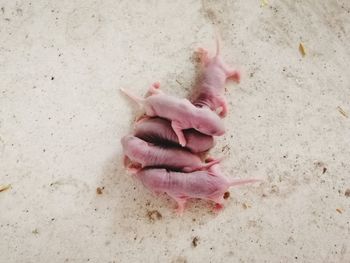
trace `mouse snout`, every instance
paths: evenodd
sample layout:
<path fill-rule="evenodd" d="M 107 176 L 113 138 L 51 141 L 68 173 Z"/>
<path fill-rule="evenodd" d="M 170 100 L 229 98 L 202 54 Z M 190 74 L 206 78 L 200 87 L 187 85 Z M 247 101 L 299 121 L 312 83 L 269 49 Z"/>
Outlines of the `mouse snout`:
<path fill-rule="evenodd" d="M 223 124 L 222 126 L 220 122 L 218 125 L 210 125 L 210 127 L 208 127 L 209 134 L 215 136 L 220 136 L 224 134 L 225 133 L 225 129 Z"/>
<path fill-rule="evenodd" d="M 122 136 L 121 142 L 123 143 L 124 142 L 125 143 L 135 138 L 135 137 L 131 135 L 127 135 L 123 137 Z"/>
<path fill-rule="evenodd" d="M 214 135 L 216 136 L 220 136 L 224 135 L 225 131 L 225 129 L 219 129 L 221 130 L 216 130 Z"/>
<path fill-rule="evenodd" d="M 128 139 L 126 138 L 129 136 L 125 136 L 121 138 L 120 141 L 123 146 L 126 144 Z"/>
<path fill-rule="evenodd" d="M 145 142 L 136 137 L 132 135 L 126 135 L 128 136 L 124 136 L 121 140 L 122 145 L 125 147 L 129 147 L 136 144 L 136 145 L 141 143 L 140 142 L 144 143 L 142 142 Z"/>

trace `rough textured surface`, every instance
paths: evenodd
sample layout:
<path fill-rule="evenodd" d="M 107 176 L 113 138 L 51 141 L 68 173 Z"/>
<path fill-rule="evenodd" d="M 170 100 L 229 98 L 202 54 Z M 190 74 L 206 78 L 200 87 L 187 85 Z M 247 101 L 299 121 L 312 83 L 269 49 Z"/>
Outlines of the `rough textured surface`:
<path fill-rule="evenodd" d="M 350 185 L 350 120 L 340 113 L 338 106 L 350 116 L 350 44 L 350 5 L 348 1 L 271 1 L 263 8 L 258 0 L 218 1 L 0 1 L 0 97 L 0 184 L 11 184 L 11 188 L 0 193 L 0 262 L 271 262 L 350 262 L 350 199 L 345 194 Z M 181 219 L 175 215 L 169 200 L 155 198 L 122 168 L 120 138 L 129 132 L 135 109 L 117 90 L 124 86 L 141 95 L 153 81 L 159 80 L 168 93 L 186 97 L 194 80 L 195 68 L 192 52 L 196 46 L 214 46 L 214 24 L 223 38 L 223 56 L 228 63 L 241 66 L 243 78 L 239 86 L 229 85 L 227 95 L 230 111 L 225 121 L 229 131 L 217 144 L 214 155 L 228 155 L 224 165 L 228 177 L 266 177 L 265 184 L 232 189 L 224 211 L 218 215 L 211 214 L 205 203 L 192 202 Z M 303 58 L 298 50 L 301 41 L 308 52 Z"/>

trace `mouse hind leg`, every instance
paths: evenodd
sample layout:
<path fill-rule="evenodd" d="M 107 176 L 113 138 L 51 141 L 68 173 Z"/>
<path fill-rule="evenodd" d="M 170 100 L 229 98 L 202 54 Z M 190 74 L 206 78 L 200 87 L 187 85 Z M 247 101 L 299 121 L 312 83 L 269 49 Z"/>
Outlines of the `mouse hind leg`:
<path fill-rule="evenodd" d="M 216 213 L 220 212 L 224 208 L 223 203 L 224 201 L 223 194 L 220 195 L 212 197 L 210 197 L 207 199 L 215 203 L 213 210 Z"/>
<path fill-rule="evenodd" d="M 186 139 L 183 132 L 183 128 L 181 127 L 180 123 L 176 121 L 172 121 L 171 124 L 171 126 L 177 137 L 180 145 L 184 147 L 186 144 Z"/>
<path fill-rule="evenodd" d="M 185 204 L 186 204 L 188 198 L 183 196 L 177 196 L 176 194 L 168 193 L 167 193 L 170 197 L 176 201 L 177 205 L 176 209 L 176 213 L 179 215 L 182 215 L 185 208 Z"/>
<path fill-rule="evenodd" d="M 160 82 L 155 82 L 149 87 L 148 92 L 149 96 L 158 94 L 162 94 L 165 93 L 161 90 L 160 89 Z"/>

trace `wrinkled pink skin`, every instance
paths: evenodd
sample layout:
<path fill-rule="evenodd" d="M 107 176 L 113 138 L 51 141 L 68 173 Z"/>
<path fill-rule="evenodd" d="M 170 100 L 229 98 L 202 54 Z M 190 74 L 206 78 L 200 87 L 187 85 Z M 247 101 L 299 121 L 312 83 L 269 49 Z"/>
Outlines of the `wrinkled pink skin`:
<path fill-rule="evenodd" d="M 224 63 L 222 58 L 220 54 L 219 39 L 217 37 L 217 53 L 214 57 L 210 58 L 206 49 L 200 48 L 198 50 L 202 66 L 202 72 L 200 77 L 197 83 L 195 88 L 195 92 L 191 99 L 192 103 L 198 107 L 207 107 L 214 111 L 220 111 L 220 117 L 225 117 L 227 113 L 228 109 L 226 100 L 224 96 L 225 86 L 226 81 L 229 79 L 239 82 L 240 80 L 240 72 L 231 68 Z"/>
<path fill-rule="evenodd" d="M 183 132 L 183 130 L 192 128 L 206 135 L 219 136 L 223 135 L 225 131 L 224 125 L 221 119 L 213 112 L 207 108 L 196 108 L 188 99 L 182 99 L 167 95 L 160 91 L 158 83 L 154 83 L 149 90 L 150 96 L 143 98 L 137 97 L 122 89 L 121 90 L 132 99 L 137 102 L 140 106 L 144 108 L 146 115 L 153 117 L 157 116 L 162 117 L 171 121 L 171 126 L 178 138 L 178 140 L 181 146 L 185 146 L 187 142 Z"/>
<path fill-rule="evenodd" d="M 170 121 L 160 118 L 156 117 L 154 118 L 142 119 L 135 124 L 134 135 L 146 141 L 162 145 L 166 145 L 175 146 L 179 145 L 178 138 L 172 128 Z M 184 136 L 186 140 L 186 146 L 190 151 L 194 153 L 198 153 L 206 151 L 213 147 L 215 144 L 214 138 L 211 136 L 203 134 L 193 129 L 189 129 L 184 131 Z"/>
<path fill-rule="evenodd" d="M 137 137 L 130 135 L 122 137 L 121 141 L 125 155 L 133 162 L 140 165 L 141 168 L 148 167 L 166 167 L 172 169 L 186 172 L 190 172 L 207 168 L 219 162 L 219 160 L 214 160 L 207 163 L 203 163 L 201 159 L 196 155 L 182 148 L 163 148 L 144 141 Z"/>
<path fill-rule="evenodd" d="M 224 200 L 223 197 L 224 193 L 232 186 L 255 182 L 260 180 L 254 179 L 240 179 L 230 180 L 224 177 L 218 168 L 218 165 L 214 165 L 207 170 L 199 171 L 188 173 L 169 171 L 165 169 L 143 169 L 136 172 L 136 176 L 143 184 L 147 188 L 155 194 L 166 193 L 177 202 L 177 212 L 182 215 L 187 199 L 196 198 L 208 200 L 215 202 L 217 210 L 221 209 Z"/>

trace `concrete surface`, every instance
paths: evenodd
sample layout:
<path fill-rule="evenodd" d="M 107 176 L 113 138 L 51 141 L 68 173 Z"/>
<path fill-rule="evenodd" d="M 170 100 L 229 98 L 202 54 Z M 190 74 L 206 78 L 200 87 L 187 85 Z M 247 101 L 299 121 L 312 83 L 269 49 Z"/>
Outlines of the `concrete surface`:
<path fill-rule="evenodd" d="M 221 1 L 18 1 L 2 0 L 0 4 L 0 90 L 0 185 L 11 185 L 10 189 L 0 192 L 0 262 L 288 262 L 350 262 L 350 199 L 345 193 L 350 186 L 350 119 L 344 115 L 350 115 L 350 1 L 270 1 L 264 7 L 259 0 Z M 261 176 L 267 180 L 263 184 L 232 189 L 224 211 L 218 215 L 213 214 L 206 202 L 191 202 L 183 217 L 179 218 L 173 212 L 174 203 L 168 199 L 154 197 L 127 173 L 121 165 L 120 137 L 129 132 L 136 110 L 117 90 L 123 86 L 142 95 L 152 81 L 159 80 L 167 93 L 187 97 L 194 80 L 196 63 L 191 52 L 197 46 L 214 47 L 214 28 L 222 34 L 224 58 L 231 64 L 239 65 L 245 76 L 240 85 L 229 84 L 227 95 L 231 109 L 225 121 L 229 130 L 213 151 L 214 156 L 228 155 L 224 164 L 226 176 L 235 177 Z M 298 49 L 300 41 L 304 44 L 308 53 L 303 58 Z M 101 187 L 102 194 L 96 194 L 97 187 Z"/>

